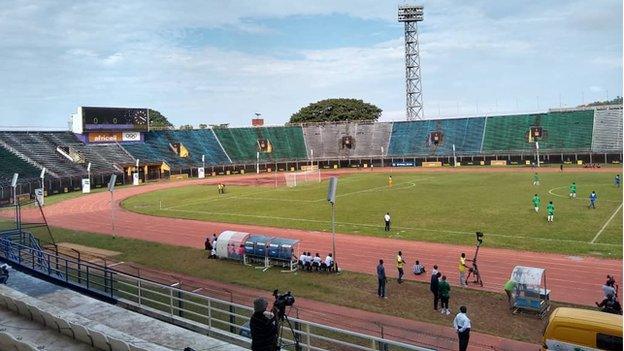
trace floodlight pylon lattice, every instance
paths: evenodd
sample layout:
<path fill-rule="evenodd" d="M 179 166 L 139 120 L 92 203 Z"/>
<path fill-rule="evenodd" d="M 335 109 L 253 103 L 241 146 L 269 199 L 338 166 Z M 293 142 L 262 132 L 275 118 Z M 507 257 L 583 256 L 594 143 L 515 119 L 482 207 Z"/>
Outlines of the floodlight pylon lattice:
<path fill-rule="evenodd" d="M 406 83 L 406 114 L 407 120 L 414 120 L 423 119 L 424 115 L 424 110 L 422 100 L 422 88 L 420 70 L 419 44 L 417 27 L 417 23 L 423 21 L 423 6 L 409 5 L 400 5 L 398 9 L 398 21 L 404 23 L 405 29 L 405 57 L 406 73 L 405 77 Z"/>

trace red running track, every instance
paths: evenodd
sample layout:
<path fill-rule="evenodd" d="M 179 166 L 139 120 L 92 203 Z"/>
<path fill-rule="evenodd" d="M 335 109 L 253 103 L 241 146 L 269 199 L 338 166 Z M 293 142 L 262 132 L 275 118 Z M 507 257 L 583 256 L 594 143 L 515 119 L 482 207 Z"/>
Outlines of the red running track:
<path fill-rule="evenodd" d="M 546 268 L 548 287 L 551 291 L 551 300 L 593 306 L 594 302 L 601 298 L 601 286 L 608 274 L 615 274 L 618 281 L 622 281 L 622 260 L 581 257 L 481 247 L 479 258 L 479 264 L 485 284 L 483 288 L 490 291 L 502 292 L 502 286 L 508 278 L 514 266 L 519 265 Z M 159 189 L 197 184 L 212 184 L 225 179 L 213 178 L 180 182 L 165 182 L 133 187 L 118 188 L 115 192 L 115 227 L 118 236 L 198 248 L 202 248 L 206 235 L 227 230 L 261 233 L 301 240 L 299 249 L 324 254 L 331 251 L 331 236 L 327 233 L 268 227 L 210 222 L 143 215 L 127 211 L 118 206 L 120 201 L 131 196 Z M 337 261 L 342 269 L 370 274 L 374 273 L 377 260 L 382 257 L 386 262 L 394 262 L 398 250 L 402 251 L 406 260 L 411 264 L 416 258 L 428 267 L 437 264 L 442 272 L 448 276 L 451 283 L 458 285 L 458 262 L 460 253 L 465 251 L 469 259 L 473 255 L 474 247 L 342 234 L 336 234 Z M 45 208 L 45 213 L 50 225 L 76 230 L 112 235 L 110 197 L 107 191 L 64 201 Z M 258 176 L 228 176 L 225 180 L 228 184 L 255 184 Z M 531 172 L 531 169 L 489 169 L 469 170 L 452 170 L 455 171 L 511 171 Z M 425 281 L 428 277 L 417 278 L 410 274 L 408 266 L 406 278 Z M 389 274 L 397 276 L 395 269 L 388 269 Z M 446 171 L 450 170 L 412 170 L 410 171 Z M 541 169 L 542 173 L 559 170 Z M 576 169 L 577 173 L 588 170 Z"/>

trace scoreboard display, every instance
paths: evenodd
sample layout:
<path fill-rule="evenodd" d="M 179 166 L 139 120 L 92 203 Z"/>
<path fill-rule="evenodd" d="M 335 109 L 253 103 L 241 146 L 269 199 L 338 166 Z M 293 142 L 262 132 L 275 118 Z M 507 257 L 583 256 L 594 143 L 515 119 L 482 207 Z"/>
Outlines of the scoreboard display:
<path fill-rule="evenodd" d="M 140 108 L 120 108 L 98 107 L 82 107 L 82 113 L 83 127 L 84 131 L 113 131 L 111 130 L 144 132 L 148 132 L 148 109 Z"/>

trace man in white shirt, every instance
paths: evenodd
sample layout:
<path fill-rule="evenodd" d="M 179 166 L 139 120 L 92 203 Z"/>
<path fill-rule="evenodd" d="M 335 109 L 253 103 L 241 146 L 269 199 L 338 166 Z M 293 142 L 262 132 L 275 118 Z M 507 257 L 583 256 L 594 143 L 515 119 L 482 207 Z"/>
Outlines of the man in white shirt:
<path fill-rule="evenodd" d="M 329 253 L 326 257 L 324 262 L 326 267 L 329 271 L 332 271 L 333 269 L 333 260 L 332 253 Z"/>
<path fill-rule="evenodd" d="M 300 255 L 299 260 L 299 264 L 303 270 L 304 267 L 305 269 L 306 256 L 306 252 L 304 252 Z"/>
<path fill-rule="evenodd" d="M 385 226 L 384 231 L 390 231 L 391 219 L 391 218 L 388 211 L 384 216 L 384 218 Z"/>
<path fill-rule="evenodd" d="M 312 264 L 315 270 L 318 271 L 320 269 L 321 265 L 321 259 L 318 252 L 317 254 L 316 252 L 315 258 L 314 256 Z"/>
<path fill-rule="evenodd" d="M 471 328 L 471 322 L 467 315 L 466 316 L 467 308 L 464 306 L 460 306 L 460 312 L 456 316 L 453 322 L 453 328 L 457 331 L 459 340 L 459 351 L 466 351 L 468 346 L 470 330 Z"/>

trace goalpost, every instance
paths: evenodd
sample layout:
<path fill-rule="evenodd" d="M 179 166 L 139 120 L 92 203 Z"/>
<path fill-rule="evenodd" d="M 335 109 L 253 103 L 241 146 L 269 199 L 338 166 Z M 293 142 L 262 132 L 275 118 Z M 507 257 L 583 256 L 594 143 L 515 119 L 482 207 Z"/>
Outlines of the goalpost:
<path fill-rule="evenodd" d="M 320 171 L 317 165 L 311 166 L 301 166 L 302 171 L 295 172 L 284 173 L 285 182 L 288 187 L 294 187 L 308 183 L 312 183 L 314 182 L 319 183 L 321 180 Z"/>

